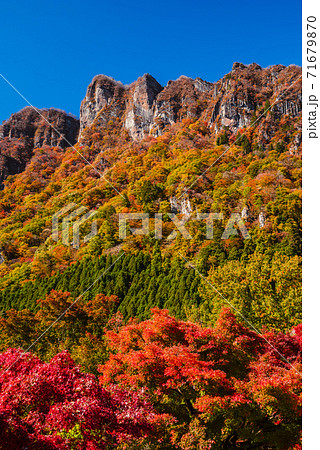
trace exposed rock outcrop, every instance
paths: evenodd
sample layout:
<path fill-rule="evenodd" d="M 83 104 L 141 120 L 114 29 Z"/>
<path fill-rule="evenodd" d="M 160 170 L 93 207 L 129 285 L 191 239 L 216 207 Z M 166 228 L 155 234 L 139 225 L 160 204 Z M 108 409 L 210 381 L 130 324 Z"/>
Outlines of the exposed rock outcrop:
<path fill-rule="evenodd" d="M 278 65 L 263 69 L 258 65 L 254 63 L 247 66 L 240 63 L 234 63 L 231 73 L 224 77 L 215 84 L 215 88 L 213 104 L 213 111 L 210 120 L 210 124 L 218 130 L 222 127 L 227 127 L 233 132 L 250 124 L 263 113 L 263 108 L 269 101 L 270 109 L 276 117 L 286 114 L 290 114 L 294 117 L 300 113 L 302 107 L 301 86 L 298 82 L 294 84 L 299 78 L 301 74 L 301 68 L 296 66 L 286 66 Z"/>
<path fill-rule="evenodd" d="M 246 220 L 247 219 L 249 218 L 249 210 L 247 206 L 244 206 L 244 207 L 241 212 L 241 218 Z"/>
<path fill-rule="evenodd" d="M 88 88 L 86 96 L 81 105 L 80 117 L 81 131 L 95 123 L 99 120 L 99 125 L 118 117 L 133 139 L 140 139 L 149 134 L 156 136 L 161 135 L 165 128 L 183 119 L 202 119 L 217 131 L 226 127 L 233 133 L 240 129 L 249 125 L 254 119 L 256 114 L 261 114 L 268 101 L 272 112 L 276 118 L 289 113 L 293 118 L 301 113 L 301 86 L 297 81 L 301 75 L 301 68 L 294 66 L 286 66 L 278 65 L 263 69 L 257 64 L 246 65 L 236 62 L 233 66 L 231 72 L 215 83 L 210 83 L 198 78 L 194 79 L 184 76 L 174 81 L 169 81 L 166 87 L 162 87 L 151 75 L 146 74 L 130 85 L 125 86 L 109 77 L 102 75 L 95 77 Z M 267 139 L 271 131 L 265 127 L 264 134 Z"/>
<path fill-rule="evenodd" d="M 265 226 L 265 222 L 266 218 L 263 212 L 260 212 L 258 218 L 259 223 L 259 227 L 262 228 Z"/>
<path fill-rule="evenodd" d="M 100 112 L 105 108 L 107 108 L 108 116 L 109 120 L 116 117 L 122 117 L 125 105 L 123 101 L 124 91 L 125 93 L 125 87 L 122 83 L 118 82 L 112 78 L 104 75 L 96 75 L 88 87 L 85 99 L 82 102 L 80 108 L 80 133 L 87 127 L 91 125 Z"/>
<path fill-rule="evenodd" d="M 164 88 L 149 74 L 145 74 L 130 86 L 126 108 L 124 125 L 129 131 L 131 136 L 135 139 L 143 138 L 145 134 L 149 134 L 151 132 L 154 125 L 154 103 L 157 96 Z"/>
<path fill-rule="evenodd" d="M 164 89 L 150 74 L 145 74 L 129 86 L 125 86 L 111 78 L 103 75 L 99 75 L 93 79 L 92 83 L 89 85 L 85 99 L 81 102 L 80 115 L 80 131 L 82 131 L 103 115 L 105 123 L 117 117 L 123 120 L 123 124 L 133 139 L 140 139 L 149 134 L 156 136 L 161 134 L 162 130 L 168 125 L 172 124 L 184 118 L 198 118 L 204 110 L 206 99 L 213 85 L 198 78 L 196 80 L 183 76 L 174 81 L 170 81 Z"/>
<path fill-rule="evenodd" d="M 190 217 L 191 213 L 192 213 L 192 209 L 189 198 L 184 196 L 180 199 L 178 199 L 174 196 L 175 197 L 170 197 L 170 202 L 171 212 L 174 214 L 181 214 L 186 217 Z"/>

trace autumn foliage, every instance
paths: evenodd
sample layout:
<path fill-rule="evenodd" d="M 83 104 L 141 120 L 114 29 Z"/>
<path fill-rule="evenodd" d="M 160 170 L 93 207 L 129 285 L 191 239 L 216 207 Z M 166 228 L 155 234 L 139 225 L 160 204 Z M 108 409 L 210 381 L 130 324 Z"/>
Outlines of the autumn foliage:
<path fill-rule="evenodd" d="M 296 327 L 287 333 L 275 333 L 270 331 L 260 335 L 241 324 L 227 308 L 223 310 L 214 328 L 204 328 L 197 324 L 178 320 L 170 316 L 167 311 L 154 308 L 151 319 L 143 322 L 132 320 L 126 325 L 118 322 L 114 328 L 106 330 L 105 343 L 109 356 L 100 369 L 100 381 L 92 374 L 83 373 L 67 352 L 62 352 L 46 363 L 31 354 L 11 348 L 0 355 L 0 418 L 1 422 L 0 447 L 46 449 L 106 449 L 110 448 L 199 449 L 271 448 L 278 449 L 293 449 L 300 441 L 301 389 L 301 326 Z M 95 301 L 100 308 L 100 298 Z"/>
<path fill-rule="evenodd" d="M 0 412 L 1 427 L 0 436 L 0 448 L 68 449 L 73 448 L 86 448 L 90 449 L 113 448 L 122 443 L 146 436 L 151 433 L 156 415 L 143 389 L 133 391 L 113 385 L 102 387 L 92 374 L 83 374 L 66 352 L 58 354 L 48 363 L 44 363 L 30 353 L 24 354 L 21 350 L 9 349 L 0 356 L 1 375 Z"/>
<path fill-rule="evenodd" d="M 170 429 L 170 443 L 182 449 L 205 448 L 261 448 L 266 445 L 276 448 L 289 448 L 299 441 L 301 345 L 301 329 L 297 327 L 287 334 L 267 333 L 261 336 L 240 324 L 229 310 L 225 309 L 213 329 L 205 328 L 195 324 L 181 321 L 169 316 L 167 311 L 154 309 L 152 318 L 146 322 L 128 324 L 118 332 L 107 331 L 107 339 L 113 353 L 101 369 L 103 374 L 101 379 L 104 384 L 117 383 L 124 387 L 133 386 L 137 388 L 147 387 L 158 413 L 171 414 L 176 424 Z"/>

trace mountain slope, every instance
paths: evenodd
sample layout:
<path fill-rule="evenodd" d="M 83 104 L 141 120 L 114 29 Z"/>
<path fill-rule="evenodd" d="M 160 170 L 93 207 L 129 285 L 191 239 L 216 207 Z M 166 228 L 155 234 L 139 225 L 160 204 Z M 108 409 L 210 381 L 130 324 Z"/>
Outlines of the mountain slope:
<path fill-rule="evenodd" d="M 163 88 L 148 74 L 127 87 L 105 76 L 95 77 L 82 104 L 80 117 L 81 139 L 70 148 L 47 146 L 44 138 L 40 148 L 33 143 L 21 173 L 6 178 L 0 197 L 0 231 L 2 308 L 36 308 L 37 295 L 42 298 L 53 288 L 60 288 L 54 279 L 57 274 L 63 279 L 63 290 L 77 296 L 77 280 L 81 275 L 67 272 L 72 265 L 83 260 L 88 262 L 88 277 L 83 275 L 83 288 L 98 276 L 101 258 L 124 251 L 130 255 L 152 255 L 158 245 L 161 258 L 166 259 L 166 265 L 157 269 L 146 268 L 144 274 L 136 267 L 136 277 L 126 278 L 124 265 L 114 283 L 118 284 L 120 303 L 117 307 L 127 319 L 132 314 L 146 319 L 151 305 L 168 303 L 171 314 L 211 324 L 215 321 L 221 307 L 221 301 L 204 288 L 199 288 L 195 272 L 180 261 L 182 255 L 224 292 L 256 326 L 266 325 L 286 329 L 300 322 L 301 182 L 301 68 L 278 66 L 262 69 L 255 64 L 247 66 L 235 63 L 231 72 L 216 83 L 182 77 Z M 72 247 L 72 226 L 69 235 L 69 245 L 65 245 L 60 230 L 57 241 L 52 236 L 52 216 L 72 203 L 97 213 L 80 228 L 80 248 Z M 149 213 L 150 221 L 149 232 L 145 236 L 129 234 L 125 241 L 119 235 L 119 213 Z M 240 214 L 251 239 L 245 239 L 236 224 L 233 235 L 222 237 L 232 214 Z M 168 214 L 177 212 L 179 221 L 189 217 L 186 226 L 192 238 L 184 239 L 179 232 L 176 239 L 167 240 L 176 227 Z M 214 221 L 211 238 L 207 240 L 205 220 L 199 220 L 199 213 L 220 213 L 222 219 Z M 155 213 L 162 214 L 163 240 L 155 239 L 154 223 Z M 86 243 L 84 238 L 90 232 L 93 219 L 97 225 L 97 234 Z M 13 133 L 9 133 L 0 143 L 8 139 L 10 152 L 14 148 Z M 25 128 L 17 139 L 31 139 Z M 189 280 L 186 288 L 176 283 L 179 278 Z M 157 291 L 162 285 L 163 299 L 157 299 Z M 99 287 L 102 294 L 106 288 L 102 282 Z M 263 296 L 267 285 L 268 297 Z M 20 122 L 14 122 L 20 131 Z M 182 266 L 187 272 L 181 275 Z M 58 144 L 56 136 L 52 143 Z"/>

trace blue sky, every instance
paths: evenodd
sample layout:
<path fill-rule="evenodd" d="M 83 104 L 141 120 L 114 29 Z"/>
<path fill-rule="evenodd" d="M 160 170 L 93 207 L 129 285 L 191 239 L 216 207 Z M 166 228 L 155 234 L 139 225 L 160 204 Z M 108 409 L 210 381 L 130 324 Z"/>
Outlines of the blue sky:
<path fill-rule="evenodd" d="M 209 81 L 215 81 L 230 71 L 234 60 L 246 63 L 256 62 L 264 67 L 274 64 L 301 64 L 301 2 L 296 0 L 247 1 L 243 2 L 233 0 L 185 1 L 126 1 L 38 0 L 2 0 L 0 17 L 1 61 L 0 72 L 36 107 L 57 107 L 78 116 L 80 103 L 85 94 L 87 86 L 96 74 L 106 74 L 126 84 L 132 82 L 144 73 L 150 73 L 163 85 L 181 75 L 186 75 L 194 78 L 198 76 Z M 0 122 L 27 104 L 0 78 Z"/>

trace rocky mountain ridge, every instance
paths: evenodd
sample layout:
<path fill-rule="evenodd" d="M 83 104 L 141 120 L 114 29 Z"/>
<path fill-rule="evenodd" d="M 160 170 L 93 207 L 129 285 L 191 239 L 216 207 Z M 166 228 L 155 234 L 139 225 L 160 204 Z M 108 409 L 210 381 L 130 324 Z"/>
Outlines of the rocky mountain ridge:
<path fill-rule="evenodd" d="M 301 112 L 301 67 L 276 65 L 264 69 L 254 63 L 247 66 L 241 63 L 234 63 L 231 71 L 215 83 L 205 81 L 200 78 L 193 79 L 183 75 L 163 87 L 150 74 L 145 74 L 130 85 L 125 85 L 105 75 L 96 75 L 90 84 L 80 108 L 80 120 L 54 108 L 39 110 L 29 106 L 14 114 L 0 126 L 0 184 L 10 175 L 23 171 L 34 150 L 44 146 L 65 148 L 79 141 L 86 141 L 85 133 L 93 127 L 103 130 L 110 121 L 117 119 L 133 140 L 140 140 L 149 135 L 157 137 L 172 125 L 185 119 L 202 120 L 218 135 L 224 129 L 231 135 L 254 123 L 256 119 L 269 109 L 272 114 L 266 114 L 258 125 L 259 141 L 262 146 L 274 136 L 277 130 L 276 121 L 284 116 L 298 117 Z M 301 143 L 301 127 L 298 122 L 299 133 L 295 137 L 293 152 L 297 150 Z"/>
<path fill-rule="evenodd" d="M 249 125 L 257 113 L 261 113 L 266 105 L 270 105 L 275 120 L 285 113 L 295 117 L 301 112 L 301 88 L 298 82 L 301 75 L 301 68 L 297 66 L 289 66 L 277 65 L 264 69 L 254 63 L 247 66 L 240 63 L 234 63 L 231 72 L 215 83 L 211 83 L 198 78 L 194 79 L 183 76 L 174 81 L 169 81 L 166 87 L 162 87 L 151 75 L 146 74 L 130 85 L 126 86 L 110 77 L 103 75 L 95 76 L 88 88 L 86 96 L 81 104 L 80 113 L 80 134 L 86 128 L 96 123 L 100 126 L 117 117 L 122 121 L 124 127 L 133 139 L 141 139 L 150 134 L 156 137 L 162 134 L 166 127 L 184 119 L 201 119 L 207 121 L 217 132 L 223 128 L 228 128 L 232 133 Z M 265 139 L 272 137 L 264 129 Z"/>

